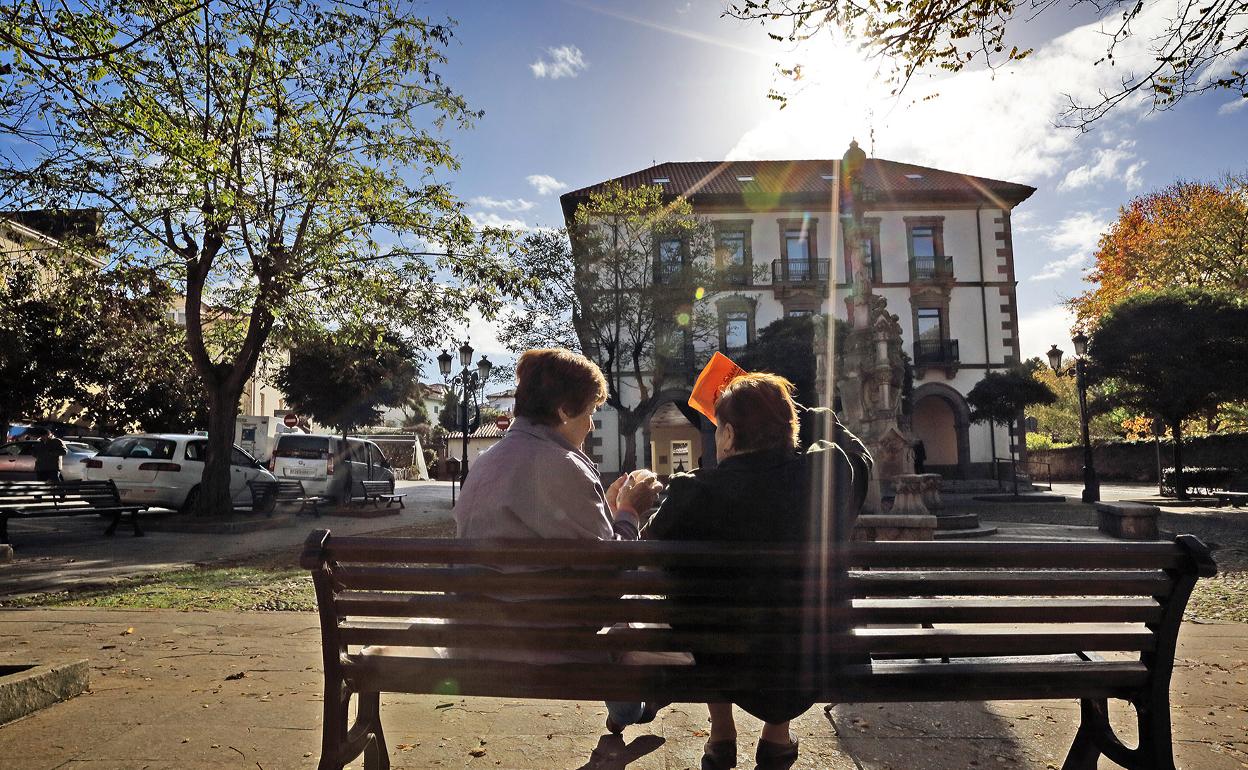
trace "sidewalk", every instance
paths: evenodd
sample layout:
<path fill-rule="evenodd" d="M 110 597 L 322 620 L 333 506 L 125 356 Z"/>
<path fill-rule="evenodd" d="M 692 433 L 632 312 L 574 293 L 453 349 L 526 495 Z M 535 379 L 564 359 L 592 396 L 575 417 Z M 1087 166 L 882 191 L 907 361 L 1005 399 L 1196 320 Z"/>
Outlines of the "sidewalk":
<path fill-rule="evenodd" d="M 114 537 L 103 537 L 104 521 L 92 516 L 81 516 L 9 521 L 9 530 L 15 549 L 15 562 L 0 565 L 0 598 L 62 590 L 75 586 L 105 584 L 122 578 L 186 568 L 198 563 L 299 547 L 313 529 L 330 529 L 339 534 L 364 534 L 451 518 L 450 487 L 443 482 L 398 482 L 396 491 L 408 493 L 404 508 L 395 515 L 368 518 L 328 515 L 317 518 L 306 515 L 294 517 L 293 526 L 242 534 L 213 534 L 155 531 L 135 539 L 123 525 Z"/>
<path fill-rule="evenodd" d="M 0 611 L 0 665 L 17 661 L 89 659 L 92 691 L 0 728 L 0 753 L 5 767 L 38 770 L 57 768 L 312 768 L 318 760 L 322 679 L 317 618 L 311 613 L 250 613 L 43 609 Z M 382 708 L 394 767 L 673 770 L 698 767 L 707 724 L 703 706 L 675 704 L 650 725 L 628 728 L 622 741 L 605 735 L 602 703 L 387 695 Z M 1075 701 L 897 705 L 854 704 L 837 706 L 828 718 L 818 704 L 793 724 L 803 748 L 797 768 L 808 770 L 965 770 L 969 768 L 1058 768 L 1075 730 L 1079 711 Z M 1174 729 L 1179 767 L 1195 770 L 1242 770 L 1248 762 L 1248 626 L 1239 624 L 1187 624 L 1181 638 L 1172 688 Z M 749 769 L 760 724 L 741 714 L 741 767 Z M 1118 720 L 1128 741 L 1134 736 L 1126 720 Z"/>

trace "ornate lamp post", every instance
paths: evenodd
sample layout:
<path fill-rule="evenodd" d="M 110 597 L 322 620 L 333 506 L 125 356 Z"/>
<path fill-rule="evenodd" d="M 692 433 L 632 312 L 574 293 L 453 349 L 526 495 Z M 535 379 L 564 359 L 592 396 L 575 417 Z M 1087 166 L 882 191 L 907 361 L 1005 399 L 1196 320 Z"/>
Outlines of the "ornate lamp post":
<path fill-rule="evenodd" d="M 1089 418 L 1087 406 L 1087 389 L 1085 368 L 1088 337 L 1080 331 L 1072 340 L 1075 354 L 1075 373 L 1079 402 L 1081 431 L 1084 457 L 1083 466 L 1084 489 L 1082 495 L 1083 503 L 1093 503 L 1100 501 L 1100 488 L 1094 467 L 1089 435 Z M 1047 353 L 1050 366 L 1058 376 L 1064 376 L 1061 370 L 1063 352 L 1054 344 Z"/>
<path fill-rule="evenodd" d="M 445 382 L 459 397 L 459 423 L 463 437 L 459 482 L 461 489 L 468 473 L 468 443 L 471 430 L 469 424 L 469 400 L 473 401 L 476 418 L 475 422 L 479 422 L 480 405 L 484 398 L 484 386 L 492 368 L 492 363 L 483 355 L 474 370 L 470 370 L 473 349 L 466 340 L 458 349 L 461 372 L 450 378 L 452 368 L 453 356 L 445 350 L 437 357 L 440 372 Z M 454 482 L 452 488 L 452 502 L 454 506 Z"/>

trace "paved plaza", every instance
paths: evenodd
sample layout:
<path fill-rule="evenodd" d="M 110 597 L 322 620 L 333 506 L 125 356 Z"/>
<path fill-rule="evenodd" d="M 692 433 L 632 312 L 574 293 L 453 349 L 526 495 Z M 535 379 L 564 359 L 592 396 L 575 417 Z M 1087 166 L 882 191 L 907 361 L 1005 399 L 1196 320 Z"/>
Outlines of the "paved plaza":
<path fill-rule="evenodd" d="M 88 659 L 92 685 L 87 693 L 0 728 L 0 766 L 18 768 L 311 768 L 319 757 L 322 688 L 319 629 L 313 613 L 44 608 L 0 610 L 0 664 Z M 392 760 L 397 768 L 664 769 L 697 768 L 708 725 L 704 706 L 678 704 L 664 711 L 652 725 L 628 728 L 622 740 L 605 733 L 602 703 L 421 696 L 383 696 L 383 711 Z M 818 704 L 793 724 L 803 748 L 797 768 L 880 770 L 1059 767 L 1078 723 L 1075 701 L 945 704 L 841 704 L 828 713 Z M 297 526 L 247 535 L 212 536 L 154 532 L 145 538 L 99 538 L 98 523 L 77 518 L 15 524 L 19 561 L 0 568 L 0 580 L 9 595 L 84 581 L 91 583 L 262 551 L 297 547 L 310 528 L 326 526 L 340 532 L 378 531 L 449 517 L 449 487 L 439 484 L 406 484 L 411 497 L 403 515 L 372 519 L 337 517 L 299 518 Z M 1179 768 L 1199 770 L 1241 770 L 1248 766 L 1248 624 L 1187 622 L 1182 630 L 1172 688 L 1174 731 Z M 1099 535 L 1087 527 L 1005 524 L 996 539 L 1089 539 Z M 750 768 L 760 723 L 742 717 L 741 767 Z M 1118 707 L 1116 725 L 1129 740 L 1134 734 L 1127 711 Z"/>

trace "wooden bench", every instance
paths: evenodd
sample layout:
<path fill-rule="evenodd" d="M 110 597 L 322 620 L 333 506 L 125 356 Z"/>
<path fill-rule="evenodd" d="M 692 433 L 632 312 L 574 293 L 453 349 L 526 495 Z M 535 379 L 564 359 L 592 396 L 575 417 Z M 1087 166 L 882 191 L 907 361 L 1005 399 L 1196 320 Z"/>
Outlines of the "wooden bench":
<path fill-rule="evenodd" d="M 838 703 L 1063 699 L 1081 700 L 1081 721 L 1063 770 L 1094 770 L 1101 754 L 1129 768 L 1173 768 L 1169 705 L 1170 676 L 1184 608 L 1196 579 L 1217 573 L 1208 549 L 1192 535 L 1157 543 L 1025 543 L 913 542 L 857 543 L 824 551 L 770 544 L 527 540 L 517 541 L 336 537 L 321 529 L 307 539 L 301 563 L 313 573 L 321 624 L 325 683 L 321 769 L 340 768 L 363 753 L 365 768 L 389 767 L 378 701 L 381 692 L 552 699 L 697 702 L 732 701 L 747 693 L 803 694 L 813 701 Z M 778 660 L 801 661 L 797 669 L 751 668 L 703 660 L 695 665 L 626 665 L 607 662 L 607 654 L 644 650 L 721 654 L 769 652 Z M 1116 737 L 1107 718 L 1109 697 L 1135 704 L 1140 745 L 1127 749 Z M 604 656 L 602 663 L 521 663 L 500 661 L 498 651 L 529 656 L 592 651 Z M 765 589 L 739 575 L 762 564 L 771 571 Z M 600 633 L 600 627 L 632 622 L 675 626 Z M 351 696 L 358 696 L 356 720 L 347 724 Z M 429 648 L 453 648 L 454 657 L 432 655 Z"/>
<path fill-rule="evenodd" d="M 362 481 L 363 496 L 359 500 L 364 504 L 372 503 L 377 508 L 382 500 L 386 501 L 386 508 L 390 508 L 394 501 L 398 503 L 400 509 L 404 509 L 403 499 L 407 493 L 395 493 L 393 487 L 390 482 L 380 480 Z"/>
<path fill-rule="evenodd" d="M 309 506 L 316 517 L 321 516 L 320 505 L 328 502 L 327 498 L 307 494 L 300 480 L 280 480 L 276 481 L 260 480 L 252 480 L 247 482 L 251 495 L 253 512 L 271 515 L 278 505 L 298 505 L 297 514 L 302 514 Z"/>
<path fill-rule="evenodd" d="M 1228 503 L 1237 508 L 1248 502 L 1248 492 L 1238 491 L 1220 491 L 1218 492 L 1213 492 L 1212 496 L 1216 498 L 1217 504 L 1219 508 Z"/>
<path fill-rule="evenodd" d="M 59 517 L 79 515 L 111 515 L 112 521 L 103 533 L 107 536 L 113 535 L 124 513 L 129 513 L 134 536 L 143 536 L 138 520 L 138 512 L 146 506 L 123 503 L 113 480 L 101 481 L 70 481 L 54 482 L 42 481 L 0 482 L 0 543 L 9 543 L 7 524 L 9 518 L 28 518 Z"/>

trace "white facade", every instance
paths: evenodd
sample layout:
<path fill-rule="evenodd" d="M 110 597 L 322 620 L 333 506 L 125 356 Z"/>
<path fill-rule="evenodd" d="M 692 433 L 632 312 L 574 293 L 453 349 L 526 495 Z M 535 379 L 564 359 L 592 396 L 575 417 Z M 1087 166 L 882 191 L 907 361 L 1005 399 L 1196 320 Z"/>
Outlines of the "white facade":
<path fill-rule="evenodd" d="M 873 265 L 871 292 L 885 299 L 901 325 L 903 349 L 915 364 L 912 430 L 925 444 L 927 468 L 954 478 L 988 476 L 993 458 L 1009 456 L 1008 431 L 969 422 L 965 396 L 987 371 L 1001 370 L 1019 361 L 1016 290 L 1010 227 L 1010 210 L 1034 191 L 1032 187 L 869 158 L 862 177 L 873 190 L 863 213 Z M 617 179 L 625 186 L 660 183 L 674 194 L 686 194 L 696 213 L 709 220 L 717 239 L 717 267 L 726 278 L 704 297 L 704 307 L 719 319 L 718 349 L 731 357 L 740 346 L 753 341 L 764 327 L 788 315 L 820 313 L 845 320 L 851 283 L 836 194 L 839 165 L 832 161 L 667 163 Z M 648 426 L 637 435 L 638 463 L 661 471 L 665 462 Z M 568 222 L 577 204 L 600 184 L 562 196 Z M 621 382 L 625 403 L 637 403 L 636 390 Z M 688 396 L 687 383 L 674 386 L 673 401 Z M 600 462 L 604 471 L 616 469 L 603 454 Z M 708 350 L 696 352 L 699 364 L 710 355 Z M 603 435 L 603 446 L 615 443 Z M 660 444 L 671 444 L 665 433 Z"/>

